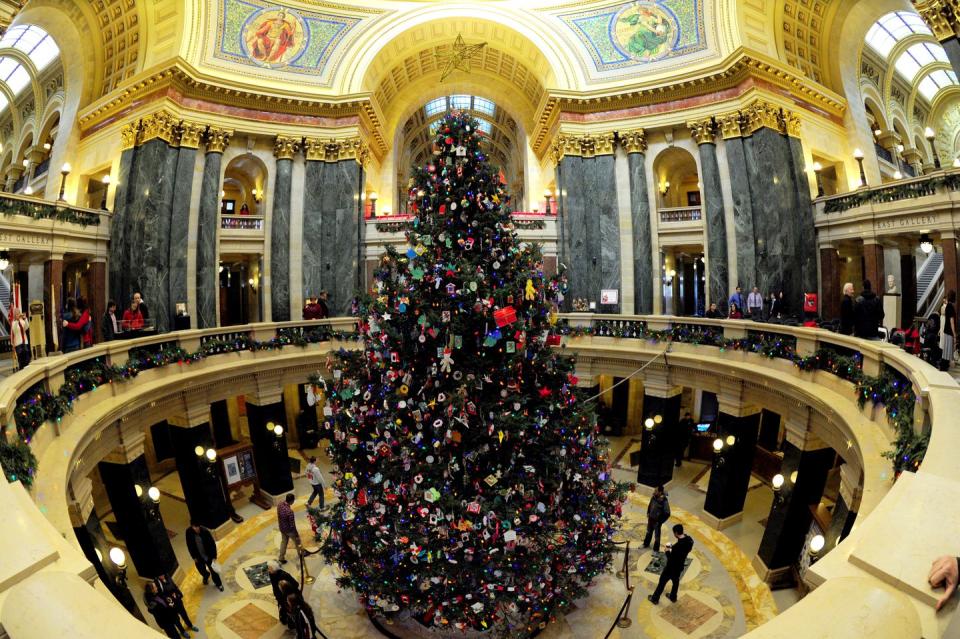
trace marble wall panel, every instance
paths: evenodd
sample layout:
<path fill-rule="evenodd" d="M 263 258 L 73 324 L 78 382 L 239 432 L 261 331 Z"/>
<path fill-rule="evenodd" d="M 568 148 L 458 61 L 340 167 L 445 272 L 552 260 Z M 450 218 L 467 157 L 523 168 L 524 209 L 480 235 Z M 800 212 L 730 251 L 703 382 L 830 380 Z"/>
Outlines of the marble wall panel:
<path fill-rule="evenodd" d="M 653 312 L 653 280 L 651 250 L 651 233 L 648 186 L 646 178 L 645 153 L 630 153 L 628 159 L 630 182 L 630 203 L 632 215 L 634 264 L 635 314 L 649 314 Z"/>
<path fill-rule="evenodd" d="M 754 211 L 743 138 L 734 138 L 724 141 L 730 179 L 730 189 L 732 197 L 737 269 L 737 276 L 745 291 L 757 284 L 756 249 L 756 239 L 754 227 Z"/>
<path fill-rule="evenodd" d="M 699 149 L 701 172 L 701 180 L 703 188 L 703 206 L 707 240 L 708 266 L 708 303 L 716 302 L 721 305 L 727 300 L 728 274 L 728 263 L 725 214 L 719 168 L 715 144 L 700 144 Z"/>
<path fill-rule="evenodd" d="M 361 284 L 358 277 L 359 271 L 360 214 L 357 196 L 360 186 L 360 165 L 351 159 L 327 165 L 327 180 L 324 187 L 329 208 L 324 208 L 322 216 L 322 228 L 324 243 L 327 249 L 324 255 L 321 274 L 321 284 L 329 293 L 328 304 L 332 315 L 344 315 L 348 313 L 352 302 Z"/>
<path fill-rule="evenodd" d="M 789 147 L 793 181 L 793 187 L 796 199 L 796 219 L 799 229 L 797 250 L 801 269 L 801 292 L 816 292 L 817 286 L 816 235 L 813 206 L 810 195 L 810 187 L 805 165 L 801 140 L 788 136 L 787 141 Z"/>
<path fill-rule="evenodd" d="M 187 275 L 190 211 L 193 187 L 193 180 L 197 150 L 192 148 L 180 147 L 177 153 L 177 161 L 171 208 L 169 252 L 169 302 L 171 309 L 171 314 L 175 313 L 176 302 L 188 302 L 188 286 Z M 187 309 L 192 313 L 194 309 Z"/>
<path fill-rule="evenodd" d="M 211 152 L 206 154 L 201 184 L 197 239 L 196 264 L 197 328 L 217 327 L 218 285 L 218 261 L 217 232 L 219 223 L 222 153 Z"/>
<path fill-rule="evenodd" d="M 317 295 L 322 288 L 321 275 L 322 271 L 321 262 L 323 258 L 322 213 L 322 200 L 324 196 L 327 163 L 319 161 L 307 161 L 304 178 L 303 231 L 301 247 L 302 257 L 303 299 Z"/>
<path fill-rule="evenodd" d="M 111 223 L 111 234 L 109 252 L 109 296 L 116 298 L 126 290 L 126 277 L 129 272 L 125 247 L 126 238 L 127 201 L 130 191 L 130 182 L 136 157 L 136 149 L 126 149 L 121 153 L 115 190 L 114 207 Z"/>
<path fill-rule="evenodd" d="M 276 163 L 275 189 L 271 223 L 271 274 L 271 308 L 273 321 L 287 321 L 291 320 L 290 295 L 290 226 L 292 171 L 293 159 L 278 159 Z"/>
<path fill-rule="evenodd" d="M 595 207 L 594 216 L 598 224 L 599 262 L 600 267 L 599 280 L 596 284 L 596 298 L 599 302 L 600 291 L 604 289 L 620 290 L 621 286 L 621 259 L 619 213 L 614 155 L 604 155 L 592 159 L 595 170 L 595 178 L 590 189 Z M 619 312 L 621 307 L 617 304 L 597 309 L 613 312 Z"/>

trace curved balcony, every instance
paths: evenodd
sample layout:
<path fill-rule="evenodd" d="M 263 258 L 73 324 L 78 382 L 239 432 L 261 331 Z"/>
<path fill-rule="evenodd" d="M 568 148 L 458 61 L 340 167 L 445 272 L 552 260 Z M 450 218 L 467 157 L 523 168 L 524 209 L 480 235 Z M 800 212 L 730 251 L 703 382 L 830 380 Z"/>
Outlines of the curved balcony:
<path fill-rule="evenodd" d="M 955 516 L 948 506 L 960 500 L 960 470 L 955 462 L 960 436 L 948 423 L 960 410 L 960 388 L 953 379 L 892 345 L 858 340 L 820 330 L 745 322 L 681 318 L 571 314 L 566 317 L 562 347 L 577 355 L 581 385 L 592 385 L 598 375 L 634 376 L 651 387 L 684 385 L 717 393 L 722 402 L 770 406 L 799 415 L 800 433 L 819 438 L 839 452 L 861 477 L 857 526 L 842 543 L 805 571 L 805 581 L 816 588 L 810 596 L 748 635 L 752 637 L 861 636 L 892 637 L 941 636 L 949 618 L 932 612 L 937 596 L 925 583 L 931 559 L 954 549 Z M 17 399 L 38 389 L 57 394 L 72 371 L 94 360 L 118 366 L 132 360 L 151 362 L 133 379 L 74 387 L 72 410 L 39 426 L 29 443 L 40 464 L 30 496 L 19 483 L 0 485 L 0 507 L 7 514 L 6 544 L 19 550 L 0 557 L 0 628 L 14 639 L 52 636 L 39 620 L 52 605 L 62 612 L 74 638 L 99 637 L 106 624 L 129 636 L 161 636 L 138 625 L 117 603 L 85 586 L 97 579 L 73 537 L 76 516 L 90 499 L 89 471 L 117 446 L 134 445 L 148 425 L 177 414 L 187 413 L 224 397 L 304 382 L 335 349 L 359 346 L 346 336 L 355 323 L 351 317 L 329 321 L 271 324 L 182 332 L 102 345 L 60 357 L 36 361 L 0 385 L 0 419 L 8 439 L 16 437 Z M 931 434 L 926 456 L 916 472 L 904 472 L 895 483 L 885 453 L 894 435 L 885 407 L 869 397 L 859 406 L 862 388 L 816 359 L 829 351 L 857 354 L 865 376 L 898 375 L 915 395 L 912 428 Z M 325 331 L 344 331 L 327 341 Z"/>

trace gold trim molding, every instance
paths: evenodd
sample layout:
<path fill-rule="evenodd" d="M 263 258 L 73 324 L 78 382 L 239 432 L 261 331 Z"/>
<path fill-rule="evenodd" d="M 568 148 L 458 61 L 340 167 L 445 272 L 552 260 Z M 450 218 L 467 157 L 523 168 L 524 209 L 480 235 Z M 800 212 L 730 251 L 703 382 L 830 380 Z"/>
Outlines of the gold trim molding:
<path fill-rule="evenodd" d="M 614 132 L 603 132 L 605 133 L 575 135 L 569 134 L 560 134 L 551 150 L 551 156 L 557 164 L 566 156 L 577 156 L 587 158 L 614 154 L 616 139 Z"/>
<path fill-rule="evenodd" d="M 913 0 L 914 7 L 930 28 L 937 39 L 941 41 L 960 36 L 960 0 Z"/>
<path fill-rule="evenodd" d="M 717 117 L 717 123 L 720 129 L 721 137 L 725 140 L 743 137 L 743 117 L 742 112 L 737 112 L 725 114 Z"/>
<path fill-rule="evenodd" d="M 285 136 L 277 136 L 274 145 L 274 154 L 277 159 L 281 159 L 292 160 L 300 147 L 301 140 L 296 138 Z"/>
<path fill-rule="evenodd" d="M 155 139 L 160 139 L 172 146 L 178 145 L 178 134 L 179 122 L 168 111 L 159 111 L 146 116 L 141 119 L 140 133 L 138 144 L 144 144 Z"/>
<path fill-rule="evenodd" d="M 802 121 L 798 115 L 786 109 L 781 108 L 763 100 L 759 100 L 738 111 L 716 116 L 716 121 L 724 140 L 750 136 L 757 131 L 763 128 L 768 128 L 774 130 L 783 135 L 799 138 Z"/>
<path fill-rule="evenodd" d="M 122 127 L 120 132 L 121 136 L 121 151 L 124 151 L 132 149 L 136 147 L 139 134 L 139 128 L 140 124 L 139 121 L 127 124 Z"/>
<path fill-rule="evenodd" d="M 781 117 L 781 112 L 779 108 L 765 101 L 761 100 L 747 107 L 743 112 L 746 119 L 746 130 L 748 134 L 752 134 L 763 128 L 768 128 L 778 132 L 785 133 L 785 129 Z"/>
<path fill-rule="evenodd" d="M 305 138 L 304 143 L 304 149 L 306 160 L 311 161 L 322 161 L 331 163 L 351 159 L 356 160 L 359 164 L 364 165 L 369 157 L 369 149 L 365 142 L 359 137 L 352 137 L 339 139 L 335 138 L 324 139 L 316 138 Z"/>

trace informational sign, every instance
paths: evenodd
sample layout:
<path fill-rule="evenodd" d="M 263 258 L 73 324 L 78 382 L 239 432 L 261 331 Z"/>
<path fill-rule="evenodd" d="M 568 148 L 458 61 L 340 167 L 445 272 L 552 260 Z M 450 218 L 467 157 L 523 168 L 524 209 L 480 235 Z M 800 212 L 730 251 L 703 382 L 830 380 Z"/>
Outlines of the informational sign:
<path fill-rule="evenodd" d="M 600 304 L 602 305 L 614 305 L 618 304 L 618 289 L 601 289 Z"/>
<path fill-rule="evenodd" d="M 222 457 L 223 468 L 227 486 L 230 487 L 240 483 L 250 481 L 256 479 L 256 470 L 253 457 L 253 453 L 251 448 L 236 451 L 233 455 L 226 455 Z"/>

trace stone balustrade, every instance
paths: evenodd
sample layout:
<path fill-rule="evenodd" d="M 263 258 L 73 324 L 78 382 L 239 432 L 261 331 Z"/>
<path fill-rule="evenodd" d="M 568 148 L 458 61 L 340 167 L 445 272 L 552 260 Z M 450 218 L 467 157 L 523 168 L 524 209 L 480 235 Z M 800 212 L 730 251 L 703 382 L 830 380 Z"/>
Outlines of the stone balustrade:
<path fill-rule="evenodd" d="M 660 224 L 695 223 L 702 226 L 702 208 L 698 206 L 696 207 L 658 208 Z"/>
<path fill-rule="evenodd" d="M 867 618 L 873 638 L 941 636 L 957 604 L 936 615 L 931 607 L 937 596 L 925 583 L 931 559 L 942 554 L 956 554 L 955 534 L 960 518 L 954 505 L 960 501 L 960 469 L 955 462 L 960 437 L 951 420 L 960 410 L 960 387 L 952 378 L 890 344 L 863 341 L 817 329 L 739 321 L 668 317 L 568 314 L 559 328 L 565 350 L 577 355 L 581 384 L 591 384 L 600 373 L 623 377 L 643 371 L 644 383 L 670 383 L 736 394 L 743 402 L 805 405 L 818 416 L 816 432 L 862 474 L 858 522 L 849 537 L 805 572 L 805 581 L 817 587 L 812 595 L 748 636 L 755 637 L 860 637 Z M 120 365 L 148 350 L 180 348 L 182 353 L 207 352 L 192 363 L 168 359 L 128 381 L 119 381 L 79 395 L 60 423 L 45 423 L 29 442 L 40 463 L 31 499 L 20 484 L 0 484 L 0 512 L 16 513 L 4 528 L 7 543 L 24 551 L 0 554 L 0 631 L 20 639 L 40 637 L 23 625 L 52 607 L 70 612 L 71 636 L 79 639 L 129 636 L 131 624 L 126 612 L 111 598 L 91 595 L 80 586 L 96 578 L 73 539 L 71 515 L 85 474 L 127 432 L 139 431 L 171 411 L 190 411 L 192 405 L 216 400 L 215 393 L 240 394 L 272 384 L 296 383 L 321 368 L 331 349 L 359 347 L 357 341 L 305 339 L 319 329 L 352 332 L 355 319 L 341 318 L 329 321 L 262 324 L 164 334 L 125 342 L 111 342 L 67 355 L 38 360 L 0 384 L 0 422 L 8 439 L 15 437 L 17 400 L 30 388 L 57 392 L 69 370 L 94 360 Z M 811 355 L 824 349 L 860 353 L 864 372 L 874 375 L 892 369 L 909 382 L 916 396 L 914 428 L 931 434 L 927 455 L 917 472 L 904 472 L 895 483 L 883 452 L 890 447 L 892 434 L 883 411 L 870 404 L 859 407 L 854 386 L 826 370 L 798 368 L 789 354 Z M 760 335 L 778 345 L 775 352 L 725 348 L 717 341 L 747 338 Z M 707 341 L 666 336 L 672 328 L 712 337 Z M 82 599 L 87 615 L 74 614 L 75 602 Z M 810 619 L 829 620 L 829 626 L 810 626 Z M 141 627 L 138 636 L 160 636 Z"/>

